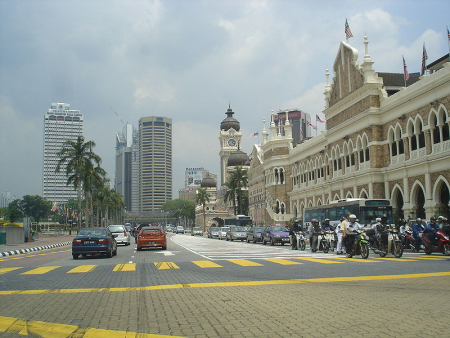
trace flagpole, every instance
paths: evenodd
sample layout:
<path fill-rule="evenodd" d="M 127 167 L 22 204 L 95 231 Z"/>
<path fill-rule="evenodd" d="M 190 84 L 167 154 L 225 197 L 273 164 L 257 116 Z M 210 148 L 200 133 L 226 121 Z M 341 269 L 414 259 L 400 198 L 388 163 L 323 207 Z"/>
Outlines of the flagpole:
<path fill-rule="evenodd" d="M 448 28 L 448 26 L 446 26 L 447 30 L 448 43 L 449 51 L 449 60 L 450 58 L 450 32 Z"/>

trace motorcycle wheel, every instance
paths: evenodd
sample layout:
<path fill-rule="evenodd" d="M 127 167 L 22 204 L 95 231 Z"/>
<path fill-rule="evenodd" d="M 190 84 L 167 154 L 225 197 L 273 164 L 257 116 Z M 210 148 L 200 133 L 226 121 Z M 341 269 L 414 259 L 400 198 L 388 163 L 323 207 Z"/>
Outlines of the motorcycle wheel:
<path fill-rule="evenodd" d="M 431 255 L 432 251 L 433 250 L 431 250 L 426 247 L 424 249 L 425 254 L 430 255 Z"/>
<path fill-rule="evenodd" d="M 330 251 L 334 252 L 335 248 L 335 243 L 333 240 L 330 245 Z"/>
<path fill-rule="evenodd" d="M 323 250 L 324 253 L 328 253 L 329 249 L 329 245 L 328 242 L 326 242 L 322 244 Z"/>
<path fill-rule="evenodd" d="M 385 251 L 384 245 L 379 246 L 381 247 L 380 251 L 379 253 L 380 257 L 385 257 L 387 254 L 386 249 Z"/>
<path fill-rule="evenodd" d="M 300 243 L 300 250 L 303 251 L 306 249 L 306 243 L 303 239 Z"/>
<path fill-rule="evenodd" d="M 445 255 L 449 255 L 450 253 L 450 247 L 448 246 L 444 246 L 443 250 L 443 254 Z"/>
<path fill-rule="evenodd" d="M 360 251 L 361 249 L 361 256 L 363 259 L 367 259 L 369 256 L 369 247 L 367 243 L 362 243 L 361 246 Z"/>
<path fill-rule="evenodd" d="M 398 258 L 402 257 L 403 252 L 403 248 L 401 244 L 402 243 L 399 243 L 393 242 L 394 247 L 393 249 L 393 253 L 396 258 Z"/>

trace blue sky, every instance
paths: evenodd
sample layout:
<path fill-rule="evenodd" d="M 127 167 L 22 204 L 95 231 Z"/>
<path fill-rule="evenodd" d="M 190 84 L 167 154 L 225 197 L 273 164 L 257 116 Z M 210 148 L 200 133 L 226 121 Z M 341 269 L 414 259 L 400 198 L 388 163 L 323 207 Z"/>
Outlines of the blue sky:
<path fill-rule="evenodd" d="M 0 169 L 0 193 L 9 191 L 20 198 L 26 194 L 42 194 L 43 117 L 52 102 L 65 102 L 84 114 L 86 139 L 96 141 L 96 152 L 103 158 L 103 167 L 114 180 L 115 133 L 122 130 L 124 120 L 137 126 L 140 117 L 149 115 L 166 116 L 173 119 L 174 198 L 178 197 L 177 190 L 184 186 L 184 171 L 186 167 L 203 167 L 219 175 L 219 127 L 230 102 L 243 131 L 243 150 L 249 153 L 256 138 L 249 138 L 250 133 L 262 131 L 262 118 L 269 120 L 271 110 L 294 108 L 323 117 L 325 80 L 325 69 L 331 69 L 341 41 L 345 40 L 344 23 L 347 18 L 354 37 L 348 42 L 358 50 L 360 63 L 364 55 L 364 35 L 368 35 L 370 55 L 378 72 L 402 72 L 402 54 L 405 58 L 410 73 L 420 71 L 423 42 L 425 42 L 430 62 L 448 53 L 447 27 L 450 1 L 443 0 L 427 1 L 302 1 L 286 0 L 268 1 L 200 0 L 132 1 L 80 0 L 51 1 L 1 0 L 0 5 L 0 143 L 2 162 Z"/>

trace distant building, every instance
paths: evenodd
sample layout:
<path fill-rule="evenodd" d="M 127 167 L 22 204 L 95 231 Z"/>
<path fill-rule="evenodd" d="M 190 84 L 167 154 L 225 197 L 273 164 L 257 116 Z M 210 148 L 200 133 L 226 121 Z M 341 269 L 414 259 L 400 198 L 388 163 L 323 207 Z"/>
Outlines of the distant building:
<path fill-rule="evenodd" d="M 73 185 L 67 185 L 66 166 L 62 166 L 60 171 L 57 174 L 55 171 L 60 158 L 57 154 L 63 147 L 64 142 L 68 140 L 76 141 L 78 137 L 83 134 L 83 116 L 79 110 L 70 110 L 70 104 L 64 103 L 52 103 L 50 109 L 45 113 L 44 122 L 44 140 L 43 163 L 43 197 L 53 202 L 64 203 L 71 199 L 77 199 L 77 193 L 74 189 Z"/>
<path fill-rule="evenodd" d="M 123 129 L 123 133 L 116 133 L 116 150 L 115 183 L 114 188 L 124 199 L 127 212 L 128 211 L 139 211 L 139 152 L 138 133 L 131 124 L 126 124 Z"/>
<path fill-rule="evenodd" d="M 10 203 L 16 199 L 17 199 L 17 197 L 9 192 L 5 192 L 0 195 L 0 207 L 8 207 Z"/>
<path fill-rule="evenodd" d="M 274 124 L 278 127 L 278 131 L 283 137 L 285 134 L 284 127 L 283 127 L 286 122 L 286 112 L 288 112 L 290 123 L 292 126 L 292 137 L 293 139 L 292 144 L 294 145 L 299 143 L 303 140 L 311 137 L 311 128 L 317 128 L 316 122 L 311 122 L 310 114 L 301 111 L 297 109 L 287 109 L 284 111 L 279 111 L 274 117 Z"/>
<path fill-rule="evenodd" d="M 140 192 L 140 212 L 159 211 L 164 203 L 172 199 L 172 119 L 165 117 L 150 116 L 139 119 L 139 158 L 140 166 L 139 170 Z"/>
<path fill-rule="evenodd" d="M 186 168 L 185 173 L 185 187 L 179 190 L 179 199 L 186 200 L 195 201 L 198 187 L 201 187 L 202 182 L 204 178 L 209 177 L 216 181 L 217 181 L 217 175 L 212 174 L 207 170 L 202 167 L 198 168 Z"/>

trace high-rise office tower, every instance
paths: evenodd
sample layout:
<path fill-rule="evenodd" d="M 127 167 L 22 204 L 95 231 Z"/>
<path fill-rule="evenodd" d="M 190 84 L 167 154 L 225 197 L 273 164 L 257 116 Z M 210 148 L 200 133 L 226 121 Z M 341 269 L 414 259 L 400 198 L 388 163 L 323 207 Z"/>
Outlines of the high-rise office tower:
<path fill-rule="evenodd" d="M 277 127 L 283 126 L 286 122 L 286 113 L 288 113 L 289 119 L 292 126 L 292 131 L 293 145 L 300 143 L 303 139 L 311 137 L 311 128 L 317 128 L 317 126 L 311 123 L 311 119 L 310 114 L 304 112 L 297 109 L 291 110 L 286 109 L 285 111 L 280 111 L 276 114 L 274 118 L 274 122 Z M 284 136 L 284 129 L 281 130 L 280 134 Z"/>
<path fill-rule="evenodd" d="M 73 185 L 67 185 L 66 167 L 64 164 L 58 173 L 55 172 L 59 159 L 58 153 L 63 147 L 64 142 L 68 140 L 76 141 L 78 137 L 83 134 L 83 116 L 79 110 L 70 110 L 70 104 L 64 103 L 52 103 L 50 109 L 45 113 L 44 122 L 44 142 L 43 165 L 43 197 L 53 202 L 64 203 L 71 199 L 77 199 L 77 193 L 74 189 Z"/>
<path fill-rule="evenodd" d="M 139 160 L 138 133 L 131 124 L 126 124 L 123 129 L 123 133 L 116 133 L 116 153 L 115 182 L 114 189 L 123 196 L 126 208 L 127 211 L 138 212 L 139 210 Z"/>
<path fill-rule="evenodd" d="M 139 171 L 140 183 L 140 212 L 159 211 L 163 203 L 172 199 L 172 119 L 165 117 L 148 116 L 150 117 L 144 117 L 139 120 L 139 149 L 140 167 Z"/>

